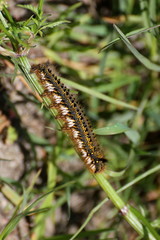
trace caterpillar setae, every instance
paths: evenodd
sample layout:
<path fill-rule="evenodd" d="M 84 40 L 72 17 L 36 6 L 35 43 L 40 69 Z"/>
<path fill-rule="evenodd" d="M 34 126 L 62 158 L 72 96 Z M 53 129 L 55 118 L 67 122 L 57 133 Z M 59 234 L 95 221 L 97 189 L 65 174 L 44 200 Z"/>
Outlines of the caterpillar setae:
<path fill-rule="evenodd" d="M 48 68 L 47 64 L 40 64 L 31 66 L 31 73 L 35 73 L 37 77 L 39 82 L 42 86 L 44 90 L 41 97 L 48 97 L 52 103 L 47 108 L 55 108 L 58 113 L 56 118 L 62 120 L 63 122 L 62 130 L 67 133 L 72 141 L 75 148 L 77 152 L 81 158 L 84 162 L 89 171 L 93 173 L 97 173 L 102 172 L 105 168 L 105 162 L 107 161 L 104 157 L 104 155 L 98 143 L 95 135 L 92 130 L 90 123 L 84 113 L 81 107 L 74 97 L 70 92 L 70 91 L 60 80 L 57 76 L 53 74 L 51 70 Z"/>

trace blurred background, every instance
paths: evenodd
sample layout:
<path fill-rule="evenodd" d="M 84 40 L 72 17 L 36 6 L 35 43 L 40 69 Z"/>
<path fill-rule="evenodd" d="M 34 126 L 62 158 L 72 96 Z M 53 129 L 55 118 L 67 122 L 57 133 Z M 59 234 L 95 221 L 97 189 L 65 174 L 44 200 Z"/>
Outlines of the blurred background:
<path fill-rule="evenodd" d="M 117 1 L 93 0 L 75 1 L 52 0 L 44 2 L 44 15 L 49 23 L 56 21 L 68 20 L 68 23 L 44 29 L 35 39 L 32 35 L 32 42 L 28 57 L 31 64 L 42 63 L 49 61 L 55 68 L 59 76 L 71 81 L 70 86 L 90 120 L 94 129 L 110 126 L 118 123 L 118 126 L 127 126 L 131 131 L 118 134 L 99 136 L 99 140 L 108 160 L 107 169 L 107 178 L 117 190 L 149 170 L 159 165 L 160 153 L 160 91 L 159 72 L 148 68 L 135 57 L 122 40 L 118 39 L 118 34 L 113 24 L 117 25 L 125 35 L 129 33 L 133 35 L 129 39 L 134 47 L 149 61 L 157 65 L 160 65 L 159 48 L 159 28 L 154 28 L 149 31 L 143 30 L 157 25 L 160 20 L 159 12 L 160 6 L 160 0 L 127 0 Z M 89 174 L 77 155 L 71 143 L 45 108 L 42 108 L 40 103 L 35 94 L 27 84 L 24 78 L 7 58 L 1 56 L 0 61 L 0 177 L 1 183 L 0 188 L 0 216 L 1 220 L 0 229 L 4 227 L 15 212 L 23 196 L 23 203 L 21 210 L 27 204 L 56 186 L 72 181 L 74 183 L 49 195 L 40 202 L 36 209 L 47 208 L 43 213 L 24 217 L 13 231 L 6 239 L 34 239 L 48 240 L 61 239 L 69 239 L 69 234 L 74 234 L 87 218 L 90 211 L 100 203 L 106 196 Z M 93 216 L 83 230 L 83 234 L 76 239 L 88 240 L 107 239 L 136 239 L 137 235 L 134 231 L 123 219 L 111 203 L 107 202 Z M 160 173 L 154 172 L 120 194 L 124 201 L 136 207 L 155 226 L 159 227 L 160 221 Z M 37 7 L 38 1 L 8 1 L 7 6 L 8 10 L 16 22 L 25 22 L 33 16 L 34 11 L 28 7 L 22 6 L 27 4 Z M 77 90 L 73 83 L 77 83 L 79 87 Z M 25 35 L 27 31 L 23 30 L 20 34 Z M 0 40 L 3 45 L 4 38 Z M 91 94 L 90 89 L 94 90 Z M 99 93 L 104 95 L 100 97 Z"/>

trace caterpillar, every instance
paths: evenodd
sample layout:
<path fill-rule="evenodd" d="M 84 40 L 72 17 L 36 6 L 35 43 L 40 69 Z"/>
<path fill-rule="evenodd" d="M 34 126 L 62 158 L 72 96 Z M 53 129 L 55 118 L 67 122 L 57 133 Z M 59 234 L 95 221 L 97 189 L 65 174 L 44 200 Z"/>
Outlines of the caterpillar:
<path fill-rule="evenodd" d="M 70 91 L 61 81 L 59 77 L 58 77 L 49 69 L 47 64 L 39 64 L 37 65 L 32 65 L 31 69 L 31 73 L 35 73 L 41 86 L 43 87 L 44 91 L 42 94 L 42 97 L 46 97 L 50 99 L 51 103 L 47 108 L 53 108 L 57 110 L 57 114 L 56 118 L 62 120 L 63 122 L 62 130 L 67 133 L 72 141 L 75 148 L 80 157 L 84 162 L 89 171 L 93 173 L 98 173 L 102 172 L 105 168 L 105 162 L 107 161 L 104 157 L 104 155 L 98 143 L 95 135 L 92 130 L 91 124 L 85 115 L 80 104 L 76 100 L 74 96 Z"/>

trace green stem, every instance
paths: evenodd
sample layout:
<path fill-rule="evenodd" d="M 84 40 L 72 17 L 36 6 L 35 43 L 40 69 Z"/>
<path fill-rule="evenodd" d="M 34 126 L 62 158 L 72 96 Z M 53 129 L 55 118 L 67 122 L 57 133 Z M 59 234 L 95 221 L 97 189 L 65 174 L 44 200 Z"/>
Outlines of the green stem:
<path fill-rule="evenodd" d="M 106 193 L 109 198 L 116 207 L 122 214 L 125 219 L 136 231 L 140 236 L 144 236 L 144 228 L 142 224 L 141 224 L 139 220 L 135 215 L 130 209 L 129 205 L 128 204 L 126 205 L 116 192 L 112 187 L 108 181 L 106 179 L 103 174 L 93 174 L 93 176 L 97 181 L 102 188 Z M 156 238 L 151 234 L 149 230 L 148 231 L 148 235 L 150 240 L 154 240 L 158 238 Z"/>
<path fill-rule="evenodd" d="M 13 62 L 15 62 L 18 66 L 20 70 L 23 74 L 25 77 L 27 81 L 31 86 L 33 90 L 36 90 L 40 96 L 43 92 L 43 89 L 34 75 L 30 73 L 30 69 L 31 67 L 29 62 L 26 56 L 21 56 L 21 57 L 14 59 Z M 51 103 L 49 99 L 47 97 L 43 97 L 43 104 L 47 107 L 49 108 L 50 103 Z M 53 109 L 49 109 L 51 115 L 55 117 L 57 112 Z M 59 120 L 57 120 L 58 124 L 61 126 L 62 126 L 62 122 Z"/>

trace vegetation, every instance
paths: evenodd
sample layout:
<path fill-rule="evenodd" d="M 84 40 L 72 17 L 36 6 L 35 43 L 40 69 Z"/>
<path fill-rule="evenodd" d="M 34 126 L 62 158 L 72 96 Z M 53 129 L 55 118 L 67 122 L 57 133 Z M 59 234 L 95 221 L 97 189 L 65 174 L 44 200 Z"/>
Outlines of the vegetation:
<path fill-rule="evenodd" d="M 8 219 L 1 226 L 0 239 L 11 239 L 15 234 L 18 239 L 46 240 L 67 239 L 160 239 L 159 231 L 160 223 L 159 215 L 160 211 L 159 171 L 160 143 L 159 133 L 160 123 L 160 91 L 159 74 L 160 70 L 159 41 L 158 8 L 160 4 L 160 0 L 117 1 L 117 4 L 100 1 L 76 1 L 46 2 L 39 0 L 38 4 L 30 3 L 11 7 L 10 3 L 1 2 L 0 22 L 1 36 L 0 54 L 1 60 L 0 72 L 1 76 L 0 89 L 0 123 L 1 139 L 0 145 L 1 153 L 0 188 L 2 195 L 1 218 Z M 100 174 L 90 174 L 84 167 L 65 134 L 59 131 L 61 123 L 54 118 L 55 110 L 48 111 L 44 106 L 49 106 L 49 99 L 45 98 L 41 99 L 39 95 L 44 91 L 30 70 L 31 65 L 48 61 L 59 71 L 62 80 L 66 85 L 71 87 L 84 108 L 94 127 L 94 132 L 98 135 L 108 161 L 105 172 Z"/>

